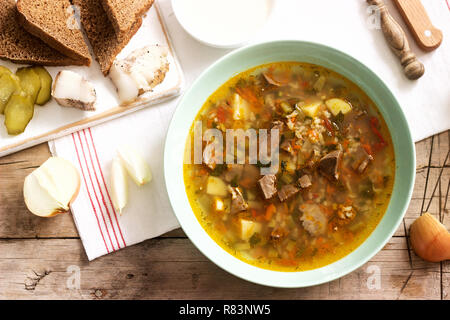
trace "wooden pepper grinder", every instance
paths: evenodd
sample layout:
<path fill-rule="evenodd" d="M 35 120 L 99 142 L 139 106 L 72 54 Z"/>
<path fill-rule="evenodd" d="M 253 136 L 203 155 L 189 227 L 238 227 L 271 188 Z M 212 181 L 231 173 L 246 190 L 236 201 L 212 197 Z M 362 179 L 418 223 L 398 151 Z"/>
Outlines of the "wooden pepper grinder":
<path fill-rule="evenodd" d="M 419 78 L 423 75 L 425 70 L 423 65 L 417 58 L 410 48 L 408 41 L 404 32 L 400 26 L 389 13 L 383 1 L 381 0 L 367 0 L 368 4 L 377 6 L 380 13 L 382 31 L 390 47 L 399 58 L 404 70 L 404 72 L 408 79 L 415 80 Z"/>

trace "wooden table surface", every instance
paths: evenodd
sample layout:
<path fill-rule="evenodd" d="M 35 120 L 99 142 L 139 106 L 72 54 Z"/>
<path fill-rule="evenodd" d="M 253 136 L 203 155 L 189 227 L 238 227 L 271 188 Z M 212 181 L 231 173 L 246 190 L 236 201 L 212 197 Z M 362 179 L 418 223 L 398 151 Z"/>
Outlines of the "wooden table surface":
<path fill-rule="evenodd" d="M 450 261 L 439 263 L 424 262 L 414 254 L 405 235 L 410 225 L 428 205 L 432 200 L 428 211 L 439 218 L 450 228 L 448 193 L 450 173 L 448 160 L 439 180 L 439 175 L 449 148 L 449 131 L 416 144 L 417 160 L 416 181 L 412 200 L 403 222 L 383 250 L 359 269 L 340 279 L 315 287 L 296 289 L 282 289 L 259 286 L 234 277 L 216 266 L 200 253 L 179 229 L 165 235 L 88 262 L 70 213 L 49 219 L 39 218 L 28 212 L 23 201 L 22 188 L 24 177 L 46 160 L 50 154 L 46 143 L 0 159 L 0 299 L 445 299 L 450 300 Z"/>

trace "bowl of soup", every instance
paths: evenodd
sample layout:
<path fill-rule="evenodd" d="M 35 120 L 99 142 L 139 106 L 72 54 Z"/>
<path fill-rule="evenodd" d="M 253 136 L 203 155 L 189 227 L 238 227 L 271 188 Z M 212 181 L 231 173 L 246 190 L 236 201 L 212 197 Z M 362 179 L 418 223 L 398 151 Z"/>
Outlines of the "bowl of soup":
<path fill-rule="evenodd" d="M 407 121 L 394 95 L 378 76 L 357 60 L 335 49 L 315 43 L 299 41 L 276 41 L 245 47 L 226 55 L 204 71 L 180 100 L 167 133 L 164 158 L 164 169 L 166 185 L 172 207 L 185 233 L 199 250 L 220 267 L 237 276 L 252 282 L 275 287 L 301 287 L 315 285 L 336 279 L 363 265 L 385 245 L 400 224 L 411 197 L 415 174 L 415 152 Z"/>

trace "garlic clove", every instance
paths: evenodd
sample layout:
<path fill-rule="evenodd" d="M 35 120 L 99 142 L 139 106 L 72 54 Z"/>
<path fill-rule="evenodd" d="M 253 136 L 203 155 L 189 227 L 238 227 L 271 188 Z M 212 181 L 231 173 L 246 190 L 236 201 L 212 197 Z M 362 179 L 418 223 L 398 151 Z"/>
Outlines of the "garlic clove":
<path fill-rule="evenodd" d="M 438 262 L 450 259 L 450 234 L 444 225 L 428 213 L 424 213 L 423 215 L 414 221 L 410 228 L 410 238 L 413 249 L 417 255 L 426 260 L 432 262 Z"/>
<path fill-rule="evenodd" d="M 121 215 L 128 201 L 128 184 L 127 180 L 126 171 L 124 167 L 120 158 L 116 156 L 112 161 L 111 186 L 112 199 L 114 207 Z"/>
<path fill-rule="evenodd" d="M 129 146 L 122 146 L 118 148 L 118 153 L 128 173 L 137 185 L 141 186 L 151 181 L 152 177 L 152 174 L 149 166 L 140 153 L 135 149 Z"/>

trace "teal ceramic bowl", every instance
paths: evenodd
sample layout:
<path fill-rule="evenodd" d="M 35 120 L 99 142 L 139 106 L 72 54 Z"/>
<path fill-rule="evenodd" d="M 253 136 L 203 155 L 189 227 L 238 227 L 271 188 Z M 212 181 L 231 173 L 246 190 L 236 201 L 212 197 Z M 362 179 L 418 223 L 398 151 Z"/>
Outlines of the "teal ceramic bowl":
<path fill-rule="evenodd" d="M 164 160 L 164 171 L 167 190 L 172 207 L 185 233 L 203 254 L 223 269 L 243 279 L 259 284 L 276 287 L 304 287 L 324 283 L 341 277 L 360 267 L 383 248 L 400 224 L 410 201 L 415 177 L 415 151 L 408 124 L 400 106 L 393 94 L 377 75 L 361 63 L 348 55 L 329 47 L 315 43 L 299 41 L 275 41 L 245 47 L 232 52 L 220 59 L 203 72 L 181 99 L 172 119 L 166 138 Z M 219 246 L 202 228 L 191 208 L 186 194 L 183 179 L 183 154 L 188 133 L 198 111 L 209 96 L 226 81 L 237 74 L 250 68 L 267 63 L 279 61 L 295 61 L 312 63 L 334 70 L 360 86 L 377 105 L 390 130 L 394 146 L 396 161 L 396 172 L 393 193 L 386 213 L 372 234 L 355 250 L 343 258 L 333 263 L 314 270 L 297 272 L 284 272 L 267 270 L 250 265 L 232 256 Z"/>

